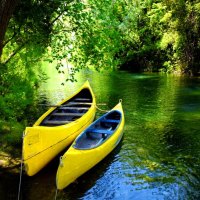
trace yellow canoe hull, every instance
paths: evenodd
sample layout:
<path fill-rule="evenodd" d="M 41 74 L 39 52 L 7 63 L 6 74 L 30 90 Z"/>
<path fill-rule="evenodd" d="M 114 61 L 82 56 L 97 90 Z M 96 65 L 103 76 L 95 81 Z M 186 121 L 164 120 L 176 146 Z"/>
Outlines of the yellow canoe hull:
<path fill-rule="evenodd" d="M 92 102 L 90 107 L 86 113 L 83 116 L 76 120 L 67 124 L 56 126 L 44 126 L 40 125 L 45 118 L 57 108 L 51 108 L 39 118 L 36 122 L 33 127 L 26 127 L 23 142 L 23 150 L 22 148 L 23 156 L 23 161 L 25 166 L 25 170 L 28 176 L 33 176 L 49 163 L 52 159 L 73 142 L 76 137 L 93 122 L 95 116 L 96 108 L 96 100 L 88 81 L 75 93 L 75 94 L 61 102 L 59 106 L 73 97 L 85 88 L 90 90 L 92 97 Z"/>
<path fill-rule="evenodd" d="M 116 130 L 107 141 L 106 141 L 99 146 L 95 148 L 83 150 L 77 149 L 73 147 L 76 141 L 74 142 L 68 150 L 61 158 L 57 173 L 56 180 L 57 189 L 63 189 L 73 182 L 79 177 L 93 167 L 108 155 L 117 145 L 120 141 L 123 135 L 124 119 L 124 114 L 123 112 L 121 103 L 120 103 L 111 110 L 119 110 L 122 114 L 122 119 Z"/>

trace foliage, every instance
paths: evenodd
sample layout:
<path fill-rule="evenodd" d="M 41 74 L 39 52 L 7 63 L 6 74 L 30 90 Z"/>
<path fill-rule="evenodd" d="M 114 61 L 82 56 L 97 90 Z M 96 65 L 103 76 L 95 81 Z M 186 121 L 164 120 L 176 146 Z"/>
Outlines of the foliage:
<path fill-rule="evenodd" d="M 54 30 L 51 35 L 51 51 L 53 59 L 58 59 L 58 63 L 57 68 L 61 71 L 63 65 L 63 61 L 72 63 L 76 66 L 73 71 L 69 70 L 70 77 L 73 77 L 74 73 L 84 67 L 93 67 L 98 70 L 104 69 L 115 68 L 120 64 L 117 59 L 113 59 L 118 51 L 121 47 L 119 42 L 121 37 L 117 29 L 120 21 L 116 19 L 113 12 L 109 12 L 113 9 L 113 5 L 108 1 L 88 1 L 87 4 L 81 1 L 73 1 L 70 5 L 68 3 L 69 9 L 66 15 L 61 16 L 59 20 L 54 24 Z"/>
<path fill-rule="evenodd" d="M 36 106 L 34 106 L 35 98 L 35 90 L 34 90 L 37 86 L 37 79 L 34 74 L 36 73 L 30 69 L 26 69 L 21 67 L 19 68 L 18 64 L 10 62 L 11 65 L 1 65 L 0 88 L 0 113 L 1 117 L 0 124 L 0 133 L 3 134 L 0 139 L 0 143 L 7 143 L 12 144 L 14 140 L 17 144 L 21 143 L 21 139 L 24 127 L 30 123 L 32 118 L 36 112 Z M 28 118 L 28 123 L 27 121 Z"/>
<path fill-rule="evenodd" d="M 31 49 L 33 54 L 27 55 L 35 61 L 45 57 L 49 62 L 57 61 L 57 68 L 59 73 L 65 73 L 62 66 L 68 66 L 68 63 L 74 63 L 75 69 L 68 68 L 68 76 L 66 80 L 74 80 L 74 73 L 85 67 L 93 67 L 98 70 L 105 69 L 128 68 L 132 70 L 140 70 L 173 72 L 173 71 L 198 73 L 199 69 L 198 61 L 199 47 L 199 25 L 200 17 L 198 1 L 171 0 L 167 1 L 138 0 L 136 1 L 130 0 L 126 1 L 92 0 L 85 1 L 81 0 L 67 0 L 69 1 L 57 0 L 53 1 L 49 0 L 41 1 L 29 0 L 20 2 L 9 25 L 6 36 L 3 60 L 6 63 L 17 54 L 24 52 L 25 47 Z"/>
<path fill-rule="evenodd" d="M 1 116 L 0 129 L 0 133 L 6 133 L 1 138 L 0 143 L 8 143 L 12 144 L 13 142 L 17 143 L 21 142 L 22 133 L 25 126 L 32 122 L 34 114 L 38 112 L 37 108 L 34 104 L 36 103 L 36 97 L 35 93 L 39 83 L 43 78 L 43 71 L 41 70 L 40 63 L 41 58 L 45 55 L 46 49 L 49 43 L 49 35 L 51 31 L 53 22 L 55 15 L 54 10 L 57 10 L 58 5 L 58 1 L 37 1 L 30 0 L 26 1 L 21 1 L 13 14 L 11 19 L 5 36 L 3 54 L 1 58 L 0 69 L 1 69 L 0 80 L 0 112 Z"/>
<path fill-rule="evenodd" d="M 9 23 L 4 40 L 3 53 L 1 57 L 0 94 L 0 112 L 3 121 L 9 120 L 13 121 L 22 122 L 24 113 L 33 111 L 34 106 L 30 107 L 33 103 L 34 99 L 34 89 L 37 89 L 39 82 L 43 76 L 40 66 L 40 61 L 48 61 L 56 64 L 56 68 L 59 73 L 65 73 L 67 67 L 66 81 L 70 80 L 75 82 L 74 74 L 83 68 L 92 67 L 99 71 L 119 68 L 135 71 L 160 71 L 170 73 L 176 72 L 181 73 L 199 74 L 200 70 L 199 64 L 200 44 L 199 36 L 200 28 L 200 4 L 198 0 L 191 1 L 175 0 L 154 1 L 150 0 L 130 0 L 124 1 L 120 0 L 116 1 L 102 0 L 47 0 L 43 1 L 33 0 L 22 0 L 17 6 Z M 75 67 L 71 69 L 69 63 L 73 64 Z"/>
<path fill-rule="evenodd" d="M 88 0 L 87 2 L 83 1 L 74 1 L 69 4 L 68 12 L 63 14 L 54 26 L 54 30 L 51 35 L 51 52 L 54 59 L 58 59 L 58 63 L 57 68 L 62 72 L 63 61 L 72 63 L 76 66 L 74 70 L 70 72 L 73 78 L 74 73 L 84 67 L 93 67 L 98 70 L 105 69 L 115 69 L 117 68 L 144 71 L 159 71 L 184 73 L 189 71 L 195 73 L 199 72 L 198 58 L 199 48 L 199 37 L 198 33 L 199 29 L 199 5 L 198 1 L 186 2 L 182 0 L 176 1 L 158 1 L 154 2 L 149 0 L 137 1 L 104 1 Z"/>

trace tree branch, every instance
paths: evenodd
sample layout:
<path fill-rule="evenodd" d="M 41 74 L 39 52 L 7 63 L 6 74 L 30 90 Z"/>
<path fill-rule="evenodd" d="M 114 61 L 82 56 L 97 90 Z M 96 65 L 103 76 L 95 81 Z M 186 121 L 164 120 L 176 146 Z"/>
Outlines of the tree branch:
<path fill-rule="evenodd" d="M 50 25 L 52 25 L 63 15 L 65 11 L 61 12 L 60 15 L 59 13 L 57 17 L 50 22 Z"/>
<path fill-rule="evenodd" d="M 1 28 L 0 35 L 0 60 L 1 58 L 1 57 L 3 49 L 3 42 L 7 27 L 10 19 L 14 11 L 17 4 L 18 4 L 19 0 L 3 0 L 2 2 L 1 0 L 0 9 L 0 30 Z"/>
<path fill-rule="evenodd" d="M 24 47 L 27 42 L 26 42 L 24 43 L 20 46 L 13 52 L 11 53 L 9 57 L 8 57 L 6 61 L 5 60 L 3 64 L 7 64 L 20 50 Z"/>
<path fill-rule="evenodd" d="M 16 35 L 20 33 L 21 26 L 20 25 L 16 31 L 16 29 L 14 26 L 14 32 L 11 38 L 10 38 L 6 41 L 3 43 L 3 47 L 5 47 Z"/>
<path fill-rule="evenodd" d="M 3 43 L 3 47 L 5 47 L 17 34 L 17 32 L 14 32 L 13 36 Z"/>

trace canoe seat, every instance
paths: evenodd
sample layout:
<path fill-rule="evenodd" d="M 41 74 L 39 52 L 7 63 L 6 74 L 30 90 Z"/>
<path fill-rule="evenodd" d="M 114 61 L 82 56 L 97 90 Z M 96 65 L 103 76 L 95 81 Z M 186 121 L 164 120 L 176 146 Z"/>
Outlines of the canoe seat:
<path fill-rule="evenodd" d="M 92 105 L 92 103 L 88 102 L 82 102 L 72 101 L 67 104 L 68 106 L 73 105 Z"/>
<path fill-rule="evenodd" d="M 114 131 L 103 129 L 88 129 L 88 132 L 94 133 L 105 134 L 112 134 L 113 132 Z"/>
<path fill-rule="evenodd" d="M 90 108 L 86 107 L 78 107 L 66 106 L 62 106 L 58 108 L 61 110 L 87 110 Z"/>
<path fill-rule="evenodd" d="M 93 99 L 87 98 L 76 98 L 73 100 L 78 101 L 91 101 Z"/>
<path fill-rule="evenodd" d="M 53 120 L 46 120 L 41 124 L 46 125 L 63 125 L 71 122 L 73 121 L 67 121 Z"/>
<path fill-rule="evenodd" d="M 120 121 L 121 120 L 108 119 L 104 119 L 100 122 L 104 122 L 107 123 L 105 122 L 112 123 L 119 123 Z"/>
<path fill-rule="evenodd" d="M 50 115 L 55 116 L 81 116 L 85 113 L 53 113 Z"/>

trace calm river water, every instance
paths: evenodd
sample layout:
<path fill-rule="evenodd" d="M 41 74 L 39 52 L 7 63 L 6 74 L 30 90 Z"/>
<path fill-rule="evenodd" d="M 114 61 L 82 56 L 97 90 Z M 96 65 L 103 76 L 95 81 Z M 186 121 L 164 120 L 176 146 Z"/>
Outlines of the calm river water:
<path fill-rule="evenodd" d="M 118 103 L 119 99 L 123 99 L 123 104 L 126 120 L 123 140 L 115 150 L 106 158 L 91 170 L 78 179 L 77 181 L 62 191 L 58 191 L 57 200 L 75 200 L 79 199 L 90 200 L 131 200 L 135 199 L 140 200 L 173 200 L 200 199 L 200 79 L 152 74 L 133 74 L 125 72 L 107 73 L 99 73 L 90 71 L 86 71 L 82 74 L 77 75 L 78 82 L 74 83 L 67 83 L 63 86 L 61 85 L 64 75 L 59 77 L 56 73 L 45 83 L 44 82 L 38 93 L 41 98 L 41 102 L 47 102 L 50 104 L 56 104 L 62 99 L 70 95 L 84 83 L 88 79 L 96 95 L 97 103 L 106 103 L 106 105 L 99 105 L 99 108 L 109 110 Z M 52 163 L 34 177 L 28 177 L 23 174 L 21 192 L 23 200 L 47 200 L 54 199 L 55 195 L 55 179 L 59 158 L 56 158 Z M 0 181 L 0 200 L 16 199 L 18 187 L 19 175 L 15 175 L 5 174 Z M 97 111 L 97 117 L 103 114 L 103 112 Z"/>

